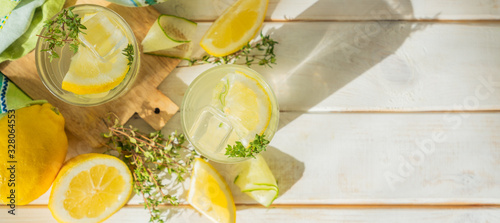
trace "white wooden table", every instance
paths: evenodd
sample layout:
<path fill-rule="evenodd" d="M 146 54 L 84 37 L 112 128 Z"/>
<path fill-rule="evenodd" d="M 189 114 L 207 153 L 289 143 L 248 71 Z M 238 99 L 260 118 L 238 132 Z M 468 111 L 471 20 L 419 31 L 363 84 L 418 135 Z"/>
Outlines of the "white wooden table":
<path fill-rule="evenodd" d="M 237 222 L 454 222 L 500 222 L 500 0 L 271 0 L 262 32 L 279 41 L 276 51 L 278 64 L 272 69 L 252 66 L 265 77 L 276 92 L 280 106 L 280 127 L 264 156 L 279 183 L 281 194 L 271 208 L 263 208 L 244 194 L 233 184 L 229 165 L 213 164 L 226 178 L 232 190 L 237 207 Z M 197 40 L 217 17 L 233 0 L 170 0 L 155 7 L 163 13 L 183 16 L 198 22 Z M 177 104 L 181 104 L 184 91 L 193 79 L 211 65 L 188 67 L 182 64 L 161 84 L 160 89 Z M 20 208 L 17 217 L 0 218 L 0 222 L 55 222 L 47 208 L 48 192 L 28 206 Z M 141 198 L 137 196 L 106 222 L 148 222 L 148 212 L 140 205 Z M 185 203 L 177 207 L 165 206 L 168 222 L 209 222 Z M 178 114 L 163 128 L 166 133 L 180 128 L 180 118 Z M 147 131 L 151 129 L 139 118 L 129 121 Z M 196 54 L 201 54 L 201 49 L 197 46 Z"/>

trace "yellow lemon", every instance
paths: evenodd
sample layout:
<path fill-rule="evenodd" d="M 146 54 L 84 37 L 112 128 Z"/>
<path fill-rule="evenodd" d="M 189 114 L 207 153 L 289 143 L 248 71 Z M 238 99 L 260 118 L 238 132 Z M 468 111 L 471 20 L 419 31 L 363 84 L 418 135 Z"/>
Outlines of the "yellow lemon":
<path fill-rule="evenodd" d="M 235 222 L 236 217 L 235 206 L 232 195 L 227 184 L 215 169 L 208 163 L 202 159 L 197 158 L 194 164 L 188 196 L 188 202 L 197 210 L 214 222 L 222 223 Z"/>
<path fill-rule="evenodd" d="M 0 148 L 4 148 L 0 154 L 0 195 L 0 202 L 7 204 L 14 203 L 20 205 L 27 204 L 36 199 L 47 191 L 50 187 L 65 159 L 67 151 L 68 144 L 64 128 L 65 121 L 63 117 L 56 108 L 49 104 L 45 103 L 22 108 L 9 113 L 0 120 Z"/>
<path fill-rule="evenodd" d="M 77 156 L 65 163 L 54 182 L 48 204 L 50 210 L 55 219 L 61 222 L 83 222 L 87 223 L 96 222 L 101 222 L 108 218 L 126 204 L 132 191 L 133 185 L 133 181 L 131 173 L 126 164 L 118 158 L 108 155 L 91 153 Z"/>
<path fill-rule="evenodd" d="M 202 38 L 200 44 L 203 49 L 213 56 L 225 56 L 239 50 L 253 38 L 259 30 L 264 20 L 268 4 L 268 0 L 240 0 L 224 11 L 222 15 L 215 21 Z"/>

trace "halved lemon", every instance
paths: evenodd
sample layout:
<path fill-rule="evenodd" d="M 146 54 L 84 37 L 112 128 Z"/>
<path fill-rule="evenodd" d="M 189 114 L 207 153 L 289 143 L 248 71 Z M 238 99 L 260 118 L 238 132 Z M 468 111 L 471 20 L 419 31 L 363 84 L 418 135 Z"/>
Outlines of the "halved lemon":
<path fill-rule="evenodd" d="M 263 157 L 259 154 L 253 158 L 237 164 L 237 168 L 240 170 L 234 181 L 235 184 L 245 193 L 261 204 L 267 207 L 271 205 L 274 200 L 278 197 L 279 191 L 276 179 L 272 173 Z"/>
<path fill-rule="evenodd" d="M 124 162 L 113 156 L 101 154 L 91 154 L 80 155 L 68 161 L 64 165 L 59 172 L 53 184 L 48 206 L 54 218 L 60 222 L 83 222 L 87 223 L 96 222 L 101 222 L 108 218 L 122 207 L 128 200 L 131 194 L 133 186 L 132 183 L 133 178 L 130 171 Z"/>
<path fill-rule="evenodd" d="M 256 134 L 262 134 L 269 124 L 271 116 L 272 107 L 270 97 L 257 80 L 237 70 L 235 73 L 231 73 L 222 78 L 214 93 L 214 98 L 212 103 L 223 112 L 231 123 L 233 127 L 240 139 L 244 146 L 248 146 L 248 143 L 254 139 Z"/>
<path fill-rule="evenodd" d="M 62 82 L 62 89 L 80 95 L 104 93 L 118 86 L 124 79 L 129 69 L 128 60 L 126 56 L 122 55 L 122 51 L 127 46 L 128 41 L 124 34 L 112 20 L 108 18 L 106 14 L 102 13 L 86 15 L 82 20 L 82 24 L 87 27 L 86 34 L 82 34 L 78 37 L 82 42 L 77 53 L 72 57 L 69 69 Z"/>
<path fill-rule="evenodd" d="M 226 9 L 220 17 L 215 21 L 202 38 L 200 44 L 205 51 L 211 55 L 220 57 L 228 55 L 237 51 L 243 47 L 246 44 L 256 35 L 263 23 L 267 9 L 268 4 L 268 0 L 239 0 L 233 5 Z"/>
<path fill-rule="evenodd" d="M 222 223 L 235 222 L 236 216 L 236 210 L 232 195 L 226 182 L 214 168 L 214 167 L 202 159 L 201 158 L 197 158 L 194 164 L 188 196 L 188 202 L 197 210 L 214 222 Z"/>

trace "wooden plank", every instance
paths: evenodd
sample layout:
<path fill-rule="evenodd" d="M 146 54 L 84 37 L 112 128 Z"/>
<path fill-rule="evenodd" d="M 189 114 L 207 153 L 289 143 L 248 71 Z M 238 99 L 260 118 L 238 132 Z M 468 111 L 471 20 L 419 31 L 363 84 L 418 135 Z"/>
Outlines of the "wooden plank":
<path fill-rule="evenodd" d="M 266 78 L 276 93 L 282 111 L 312 111 L 433 111 L 466 110 L 500 110 L 500 62 L 500 23 L 457 23 L 393 22 L 304 22 L 278 23 L 265 23 L 263 32 L 271 35 L 280 44 L 276 46 L 277 64 L 271 68 L 251 66 Z M 209 65 L 190 67 L 181 67 L 173 71 L 158 88 L 179 105 L 187 87 L 196 76 L 211 66 Z M 193 41 L 198 42 L 211 23 L 199 23 L 197 33 Z M 196 44 L 194 56 L 200 56 L 204 51 Z"/>
<path fill-rule="evenodd" d="M 482 0 L 478 1 L 462 0 L 401 0 L 397 1 L 375 0 L 329 0 L 325 1 L 311 0 L 270 0 L 266 20 L 383 20 L 422 19 L 459 20 L 500 19 L 500 0 Z M 213 1 L 197 0 L 186 1 L 180 0 L 170 0 L 155 6 L 162 13 L 177 15 L 196 20 L 215 20 L 222 11 L 237 0 L 217 0 Z"/>
<path fill-rule="evenodd" d="M 500 172 L 496 171 L 500 166 L 500 113 L 450 113 L 412 114 L 312 113 L 285 112 L 280 114 L 280 127 L 267 152 L 262 153 L 280 185 L 280 195 L 274 204 L 475 204 L 500 204 Z M 232 183 L 236 174 L 231 165 L 213 164 L 227 180 L 237 204 L 256 204 L 253 200 L 243 193 Z M 180 121 L 177 113 L 167 125 L 164 134 L 180 129 Z M 185 193 L 189 186 L 189 180 L 184 186 L 175 189 L 181 200 L 185 201 Z M 133 119 L 129 123 L 142 129 L 147 124 L 141 119 Z M 47 193 L 31 204 L 47 204 L 49 195 Z M 143 200 L 136 195 L 128 204 L 138 204 Z"/>
<path fill-rule="evenodd" d="M 343 222 L 348 223 L 352 222 L 361 223 L 394 223 L 398 222 L 419 223 L 437 222 L 444 223 L 471 222 L 496 222 L 500 221 L 500 208 L 423 208 L 417 209 L 409 208 L 393 208 L 389 209 L 379 208 L 371 208 L 367 209 L 353 208 L 301 207 L 284 207 L 262 208 L 250 206 L 237 206 L 237 222 L 242 223 L 267 222 L 271 223 L 278 222 L 311 223 L 309 222 Z M 21 207 L 17 210 L 18 215 L 14 216 L 6 214 L 7 210 L 5 207 L 0 207 L 0 217 L 4 220 L 12 223 L 39 222 L 56 223 L 47 207 Z M 203 223 L 209 223 L 210 221 L 190 207 L 170 207 L 165 209 L 164 216 L 165 222 L 186 223 L 196 222 Z M 147 222 L 149 218 L 147 211 L 139 207 L 129 207 L 123 208 L 104 222 L 109 223 L 128 223 Z"/>

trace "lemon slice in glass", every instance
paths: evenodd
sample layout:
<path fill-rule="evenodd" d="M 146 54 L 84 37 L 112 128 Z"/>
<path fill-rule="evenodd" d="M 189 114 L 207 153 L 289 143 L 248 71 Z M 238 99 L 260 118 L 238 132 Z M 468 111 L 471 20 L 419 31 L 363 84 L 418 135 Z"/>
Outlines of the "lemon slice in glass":
<path fill-rule="evenodd" d="M 82 24 L 86 26 L 85 34 L 81 34 L 79 37 L 83 44 L 79 48 L 78 52 L 72 57 L 69 69 L 62 82 L 62 89 L 80 95 L 95 94 L 107 92 L 117 86 L 122 82 L 129 70 L 128 60 L 121 52 L 127 46 L 128 41 L 122 30 L 103 12 L 97 13 L 85 16 L 82 20 Z"/>
<path fill-rule="evenodd" d="M 87 223 L 96 222 L 102 222 L 121 208 L 128 200 L 132 191 L 132 175 L 126 164 L 117 158 L 109 155 L 91 153 L 80 155 L 70 160 L 62 167 L 57 176 L 52 187 L 48 206 L 54 218 L 61 222 L 83 222 Z"/>
<path fill-rule="evenodd" d="M 150 29 L 148 33 L 142 42 L 143 50 L 144 53 L 149 54 L 179 58 L 187 58 L 191 55 L 192 49 L 192 43 L 190 42 L 197 28 L 197 23 L 184 18 L 171 15 L 160 15 L 157 20 Z"/>
<path fill-rule="evenodd" d="M 248 146 L 248 143 L 254 139 L 256 134 L 262 134 L 266 129 L 270 122 L 272 105 L 269 96 L 257 80 L 237 70 L 235 73 L 231 73 L 222 78 L 215 91 L 213 101 L 214 107 L 221 109 L 228 119 L 239 137 L 239 141 L 245 146 Z"/>
<path fill-rule="evenodd" d="M 267 9 L 268 4 L 268 0 L 239 0 L 233 5 L 226 9 L 220 17 L 215 21 L 202 38 L 200 44 L 205 51 L 211 55 L 220 57 L 228 55 L 237 51 L 243 47 L 247 43 L 256 35 L 263 23 Z"/>
<path fill-rule="evenodd" d="M 194 164 L 188 196 L 188 202 L 197 210 L 214 222 L 222 223 L 235 222 L 236 217 L 235 206 L 232 195 L 227 184 L 215 169 L 214 167 L 202 159 L 197 158 Z"/>
<path fill-rule="evenodd" d="M 73 56 L 68 73 L 65 76 L 62 83 L 62 89 L 72 92 L 79 95 L 104 93 L 118 86 L 124 79 L 128 71 L 128 60 L 123 56 L 119 56 L 107 62 L 101 62 L 97 60 L 95 54 L 93 54 L 89 48 L 84 47 L 80 47 L 79 51 Z"/>

